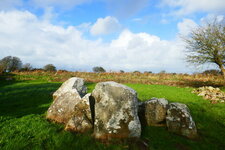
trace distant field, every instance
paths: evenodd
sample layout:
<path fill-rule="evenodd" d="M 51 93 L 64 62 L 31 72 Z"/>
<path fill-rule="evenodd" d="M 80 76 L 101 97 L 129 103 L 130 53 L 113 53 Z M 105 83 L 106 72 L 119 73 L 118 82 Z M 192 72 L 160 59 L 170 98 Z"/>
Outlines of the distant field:
<path fill-rule="evenodd" d="M 20 76 L 15 76 L 20 80 L 38 80 L 54 82 L 62 82 L 73 76 L 84 78 L 86 82 L 94 82 L 94 83 L 102 81 L 107 81 L 112 80 L 121 83 L 132 83 L 147 84 L 168 85 L 173 86 L 188 87 L 192 87 L 209 86 L 207 85 L 220 87 L 225 85 L 225 81 L 222 76 L 223 75 L 210 75 L 197 74 L 193 75 L 183 74 L 177 74 L 161 73 L 157 74 L 149 73 L 120 73 L 114 72 L 108 73 L 104 73 L 82 72 L 66 72 L 62 71 L 54 72 L 50 73 L 42 71 L 34 71 L 32 72 L 15 72 L 15 74 Z"/>
<path fill-rule="evenodd" d="M 141 138 L 148 142 L 151 150 L 223 150 L 225 146 L 224 138 L 225 140 L 225 104 L 212 104 L 191 92 L 195 86 L 183 87 L 187 85 L 187 81 L 181 81 L 181 75 L 174 76 L 173 80 L 171 79 L 172 75 L 166 75 L 161 77 L 161 80 L 158 79 L 160 76 L 155 74 L 155 82 L 160 83 L 166 83 L 167 79 L 176 83 L 172 86 L 164 85 L 155 85 L 152 79 L 154 75 L 136 74 L 132 75 L 127 73 L 123 74 L 106 74 L 78 73 L 54 73 L 37 72 L 33 73 L 18 73 L 11 75 L 1 76 L 0 81 L 0 150 L 26 150 L 30 149 L 63 150 L 77 149 L 82 150 L 93 150 L 97 149 L 101 150 L 116 149 L 127 149 L 127 144 L 108 145 L 104 145 L 93 140 L 89 134 L 83 135 L 71 133 L 63 130 L 63 126 L 61 125 L 48 122 L 45 118 L 45 114 L 52 101 L 52 93 L 60 86 L 62 82 L 72 76 L 78 76 L 86 79 L 89 92 L 91 92 L 96 84 L 91 81 L 113 80 L 119 82 L 119 80 L 137 91 L 139 99 L 143 101 L 147 100 L 153 97 L 164 98 L 168 99 L 171 102 L 179 102 L 187 104 L 196 123 L 200 137 L 197 141 L 190 140 L 185 138 L 168 132 L 165 127 L 147 127 L 143 128 L 142 134 Z M 190 81 L 198 81 L 195 85 L 203 84 L 213 82 L 213 85 L 219 85 L 225 91 L 223 80 L 214 78 L 215 82 L 214 84 L 213 79 L 204 77 L 205 82 L 200 78 L 188 76 L 183 75 L 183 79 L 190 78 Z M 177 83 L 186 83 L 184 84 L 177 84 L 181 87 L 176 87 Z M 131 78 L 125 80 L 125 76 Z M 149 85 L 143 83 L 145 80 Z M 141 82 L 137 82 L 139 77 Z"/>

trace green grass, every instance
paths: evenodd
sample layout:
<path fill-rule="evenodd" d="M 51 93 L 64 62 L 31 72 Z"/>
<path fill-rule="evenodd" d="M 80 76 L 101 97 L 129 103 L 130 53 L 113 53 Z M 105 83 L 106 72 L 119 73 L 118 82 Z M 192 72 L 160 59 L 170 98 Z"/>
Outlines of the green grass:
<path fill-rule="evenodd" d="M 200 137 L 198 141 L 189 140 L 185 138 L 169 133 L 164 127 L 148 127 L 144 128 L 142 137 L 147 138 L 150 142 L 152 149 L 157 149 L 161 150 L 163 149 L 167 150 L 180 149 L 208 150 L 224 149 L 225 145 L 225 104 L 212 104 L 208 101 L 201 98 L 190 92 L 194 89 L 192 88 L 182 88 L 160 85 L 153 85 L 131 84 L 126 84 L 136 90 L 138 94 L 139 99 L 143 100 L 147 100 L 152 97 L 165 98 L 171 102 L 177 102 L 184 103 L 190 108 L 192 116 L 196 123 Z"/>
<path fill-rule="evenodd" d="M 39 149 L 56 150 L 85 149 L 122 149 L 124 145 L 104 145 L 92 139 L 90 134 L 86 134 L 84 135 L 71 133 L 63 130 L 63 126 L 62 125 L 49 122 L 45 119 L 45 115 L 48 108 L 52 102 L 52 93 L 62 84 L 60 83 L 49 82 L 41 80 L 43 81 L 0 81 L 0 150 L 14 150 Z M 182 88 L 159 85 L 127 84 L 129 86 L 137 91 L 139 99 L 143 101 L 155 97 L 161 98 L 162 97 L 167 99 L 171 102 L 179 102 L 187 104 L 190 109 L 197 126 L 200 137 L 198 140 L 194 141 L 168 132 L 165 127 L 147 127 L 143 128 L 142 139 L 147 141 L 150 146 L 150 149 L 157 150 L 199 150 L 223 150 L 225 146 L 224 138 L 225 139 L 225 104 L 211 104 L 207 101 L 191 93 L 192 88 Z M 95 85 L 94 83 L 87 83 L 89 93 L 93 90 Z"/>

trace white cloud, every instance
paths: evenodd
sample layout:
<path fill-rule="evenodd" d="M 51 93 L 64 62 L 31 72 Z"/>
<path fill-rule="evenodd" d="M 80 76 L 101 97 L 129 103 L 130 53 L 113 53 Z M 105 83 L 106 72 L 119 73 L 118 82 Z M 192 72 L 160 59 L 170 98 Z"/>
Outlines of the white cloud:
<path fill-rule="evenodd" d="M 187 72 L 184 66 L 182 48 L 179 41 L 169 41 L 161 40 L 159 37 L 145 33 L 133 33 L 128 30 L 123 30 L 117 38 L 108 43 L 105 43 L 99 40 L 89 40 L 84 38 L 81 31 L 79 31 L 75 26 L 63 27 L 54 25 L 47 21 L 40 19 L 33 14 L 27 11 L 13 11 L 11 12 L 0 12 L 0 58 L 10 55 L 20 57 L 24 63 L 30 63 L 35 67 L 41 67 L 49 63 L 55 64 L 57 68 L 74 70 L 80 68 L 90 70 L 94 66 L 102 66 L 107 69 L 118 70 L 122 69 L 128 71 L 138 70 L 142 71 L 147 70 L 158 72 L 156 71 L 164 70 L 174 72 Z"/>
<path fill-rule="evenodd" d="M 135 34 L 128 30 L 124 30 L 117 39 L 112 41 L 110 45 L 110 46 L 113 50 L 111 51 L 110 55 L 117 55 L 115 56 L 119 58 L 116 63 L 115 61 L 111 64 L 117 68 L 122 64 L 128 68 L 131 69 L 135 70 L 136 69 L 158 71 L 165 69 L 165 70 L 176 71 L 182 71 L 183 63 L 182 58 L 183 60 L 182 48 L 179 42 L 175 42 L 162 40 L 159 37 L 145 33 L 139 33 Z"/>
<path fill-rule="evenodd" d="M 180 34 L 184 36 L 188 35 L 191 31 L 192 30 L 198 26 L 193 20 L 189 19 L 183 19 L 183 21 L 178 23 L 177 26 Z"/>
<path fill-rule="evenodd" d="M 178 15 L 183 15 L 190 14 L 196 12 L 218 12 L 225 13 L 225 2 L 222 0 L 162 0 L 161 5 L 166 6 L 168 6 L 174 9 L 173 12 Z"/>
<path fill-rule="evenodd" d="M 108 16 L 104 18 L 99 18 L 96 22 L 91 28 L 90 31 L 92 35 L 97 35 L 108 34 L 119 31 L 121 28 L 121 26 L 119 22 L 115 17 Z"/>
<path fill-rule="evenodd" d="M 199 25 L 194 21 L 191 19 L 184 18 L 182 21 L 177 24 L 178 32 L 180 34 L 184 36 L 187 36 L 191 31 L 196 29 Z M 200 19 L 201 22 L 200 23 L 201 26 L 203 26 L 210 22 L 210 21 L 214 21 L 215 17 L 219 23 L 221 21 L 225 18 L 223 15 L 216 15 L 210 14 Z"/>

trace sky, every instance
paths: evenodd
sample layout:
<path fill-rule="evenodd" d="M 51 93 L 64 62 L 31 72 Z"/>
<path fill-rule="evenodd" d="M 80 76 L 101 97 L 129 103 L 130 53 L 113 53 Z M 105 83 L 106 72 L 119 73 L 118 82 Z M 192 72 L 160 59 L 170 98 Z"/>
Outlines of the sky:
<path fill-rule="evenodd" d="M 215 17 L 219 18 L 223 18 L 225 14 L 225 0 L 125 0 L 0 0 L 0 59 L 10 55 L 19 57 L 24 64 L 29 63 L 35 68 L 41 68 L 47 64 L 54 64 L 59 69 L 64 69 L 72 71 L 91 71 L 94 66 L 101 66 L 108 71 L 117 71 L 121 70 L 128 71 L 151 71 L 156 73 L 161 71 L 181 73 L 190 73 L 206 69 L 214 68 L 214 65 L 208 65 L 201 68 L 196 68 L 185 62 L 185 44 L 180 37 L 188 35 L 192 29 Z"/>

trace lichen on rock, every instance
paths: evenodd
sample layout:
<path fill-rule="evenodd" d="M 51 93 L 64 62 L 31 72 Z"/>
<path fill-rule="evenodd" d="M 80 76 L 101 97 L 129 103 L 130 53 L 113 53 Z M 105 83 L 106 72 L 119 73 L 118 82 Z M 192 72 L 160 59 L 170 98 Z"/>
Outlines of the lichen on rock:
<path fill-rule="evenodd" d="M 137 114 L 138 108 L 137 96 L 136 92 L 132 89 L 124 85 L 113 82 L 102 82 L 97 84 L 92 94 L 96 101 L 95 106 L 95 115 L 94 134 L 95 138 L 105 140 L 109 140 L 115 138 L 123 138 L 140 137 L 141 131 L 141 127 L 139 119 Z"/>
<path fill-rule="evenodd" d="M 167 113 L 166 121 L 168 129 L 171 132 L 173 132 L 177 134 L 182 135 L 189 138 L 193 139 L 197 138 L 197 131 L 195 123 L 192 118 L 189 108 L 184 104 L 178 103 L 170 103 L 168 108 Z"/>
<path fill-rule="evenodd" d="M 158 99 L 159 98 L 153 98 L 149 100 L 144 102 L 142 105 L 143 108 L 142 108 L 144 112 L 143 113 L 145 121 L 148 126 L 160 126 L 165 124 L 166 114 L 168 106 L 168 101 L 166 99 L 162 98 Z"/>
<path fill-rule="evenodd" d="M 81 99 L 82 95 L 80 94 L 85 94 L 85 93 L 87 89 L 84 83 L 83 79 L 79 78 L 73 77 L 64 82 L 57 91 L 53 94 L 53 98 L 54 100 L 47 112 L 46 118 L 53 121 L 61 123 L 67 123 L 73 114 L 75 105 L 80 102 L 82 98 Z"/>
<path fill-rule="evenodd" d="M 91 112 L 90 106 L 89 99 L 91 95 L 92 94 L 88 93 L 75 105 L 73 114 L 69 121 L 68 121 L 66 125 L 65 130 L 69 130 L 70 131 L 82 133 L 92 129 L 93 128 L 93 124 Z"/>
<path fill-rule="evenodd" d="M 84 97 L 82 96 L 86 95 L 87 91 L 87 87 L 84 84 L 84 80 L 81 78 L 73 77 L 69 79 L 63 83 L 57 91 L 53 93 L 53 99 L 55 99 L 59 96 L 67 92 L 79 92 L 77 93 L 81 96 L 79 97 Z"/>

